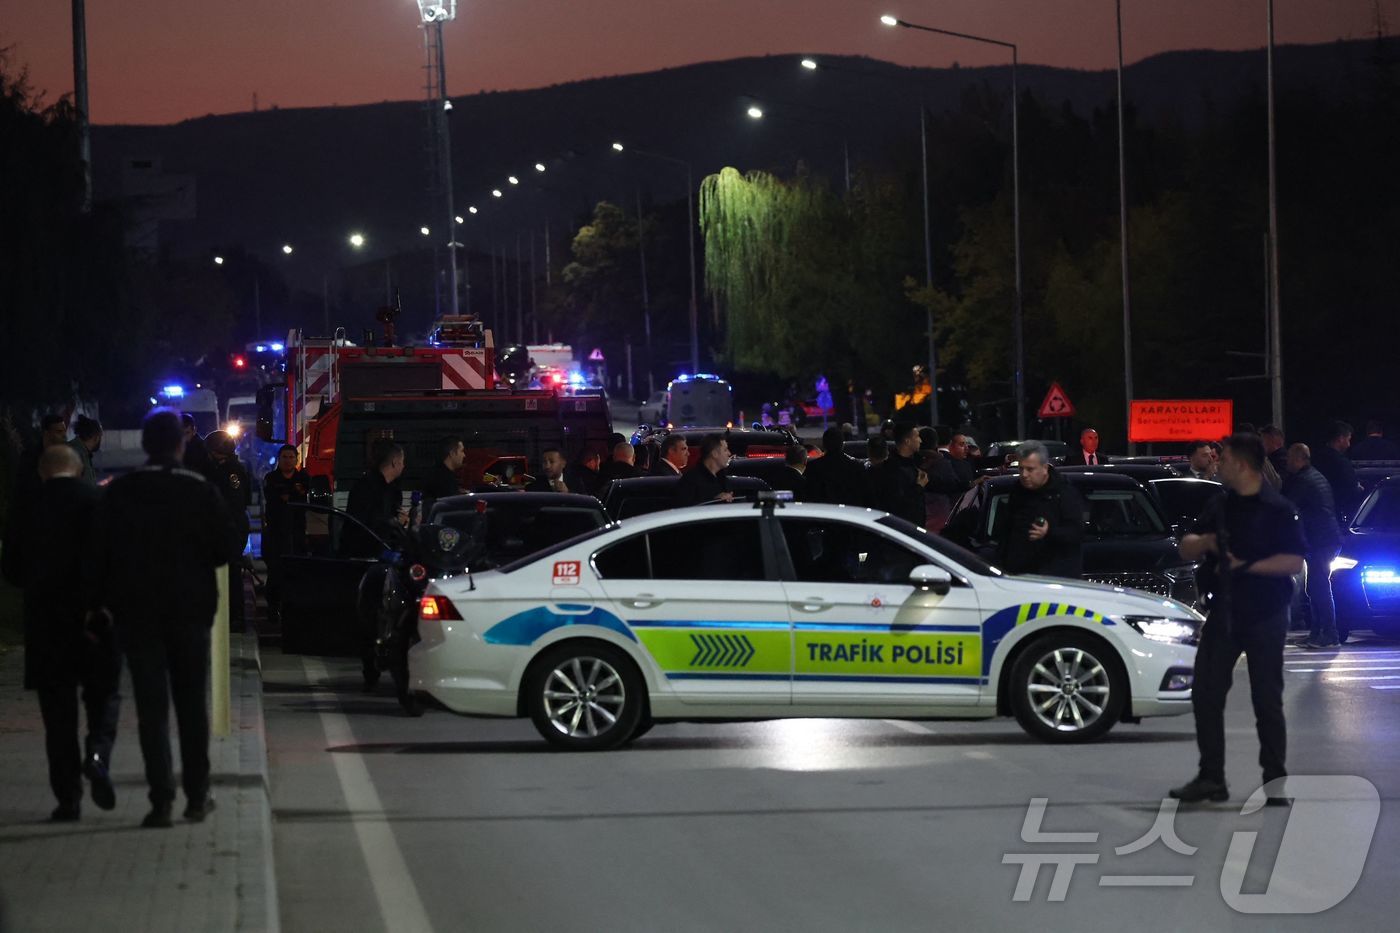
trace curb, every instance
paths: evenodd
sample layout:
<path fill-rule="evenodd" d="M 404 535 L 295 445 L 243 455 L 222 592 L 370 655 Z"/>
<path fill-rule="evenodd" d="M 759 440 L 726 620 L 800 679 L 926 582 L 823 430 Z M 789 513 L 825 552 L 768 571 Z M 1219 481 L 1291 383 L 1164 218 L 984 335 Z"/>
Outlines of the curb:
<path fill-rule="evenodd" d="M 237 698 L 238 717 L 235 727 L 239 743 L 239 785 L 237 793 L 238 843 L 238 912 L 235 930 L 251 933 L 279 933 L 280 929 L 272 830 L 270 781 L 262 691 L 261 665 L 257 637 L 252 635 L 231 635 L 231 694 Z"/>

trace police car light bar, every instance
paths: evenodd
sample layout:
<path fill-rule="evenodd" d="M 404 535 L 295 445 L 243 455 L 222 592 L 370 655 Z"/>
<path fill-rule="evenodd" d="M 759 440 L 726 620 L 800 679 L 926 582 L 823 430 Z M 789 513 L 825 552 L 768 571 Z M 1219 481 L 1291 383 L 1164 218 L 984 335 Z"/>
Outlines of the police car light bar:
<path fill-rule="evenodd" d="M 180 398 L 184 397 L 185 393 L 183 386 L 177 385 L 168 385 L 162 388 L 162 394 L 168 398 Z"/>
<path fill-rule="evenodd" d="M 794 502 L 795 498 L 792 490 L 762 490 L 757 493 L 756 503 L 758 507 L 768 510 Z"/>

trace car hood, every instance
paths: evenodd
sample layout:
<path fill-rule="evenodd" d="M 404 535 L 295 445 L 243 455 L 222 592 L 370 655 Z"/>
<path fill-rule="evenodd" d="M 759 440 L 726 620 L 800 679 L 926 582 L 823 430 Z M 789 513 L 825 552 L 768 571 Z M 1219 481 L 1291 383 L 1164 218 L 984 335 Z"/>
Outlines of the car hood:
<path fill-rule="evenodd" d="M 1175 539 L 1168 535 L 1153 537 L 1123 537 L 1085 540 L 1082 550 L 1084 573 L 1089 574 L 1131 571 L 1150 571 L 1187 562 L 1180 559 Z"/>
<path fill-rule="evenodd" d="M 1184 604 L 1174 600 L 1109 585 L 1047 576 L 1022 575 L 995 578 L 996 588 L 1007 597 L 1007 605 L 1017 601 L 1036 602 L 1063 602 L 1106 615 L 1144 615 L 1203 620 L 1203 616 Z"/>
<path fill-rule="evenodd" d="M 1374 559 L 1385 558 L 1400 561 L 1400 533 L 1395 532 L 1349 529 L 1343 537 L 1341 548 L 1341 555 L 1357 559 Z"/>

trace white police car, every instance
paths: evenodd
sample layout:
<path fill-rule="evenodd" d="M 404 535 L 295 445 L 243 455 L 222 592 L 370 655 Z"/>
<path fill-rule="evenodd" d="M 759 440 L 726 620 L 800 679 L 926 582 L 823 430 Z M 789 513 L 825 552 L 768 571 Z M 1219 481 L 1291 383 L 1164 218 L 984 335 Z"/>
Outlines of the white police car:
<path fill-rule="evenodd" d="M 453 712 L 470 715 L 529 716 L 547 741 L 570 750 L 614 748 L 642 734 L 656 721 L 814 717 L 985 718 L 1012 713 L 1031 736 L 1061 742 L 1093 739 L 1121 721 L 1188 712 L 1199 614 L 1175 601 L 1125 589 L 1047 578 L 1009 577 L 970 553 L 885 512 L 801 503 L 780 509 L 767 505 L 709 505 L 644 516 L 600 529 L 498 570 L 432 582 L 421 600 L 418 643 L 409 651 L 410 684 Z"/>

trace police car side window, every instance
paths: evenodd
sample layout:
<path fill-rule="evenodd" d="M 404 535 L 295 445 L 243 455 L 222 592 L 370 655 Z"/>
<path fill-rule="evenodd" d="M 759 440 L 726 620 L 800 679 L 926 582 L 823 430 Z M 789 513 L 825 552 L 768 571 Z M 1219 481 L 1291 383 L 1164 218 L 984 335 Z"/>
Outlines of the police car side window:
<path fill-rule="evenodd" d="M 647 546 L 647 536 L 643 534 L 631 537 L 598 552 L 593 559 L 594 567 L 600 578 L 624 580 L 629 579 L 650 579 L 650 561 Z"/>
<path fill-rule="evenodd" d="M 928 560 L 887 537 L 848 523 L 822 520 L 782 518 L 781 526 L 798 581 L 810 583 L 907 583 L 912 569 Z"/>
<path fill-rule="evenodd" d="M 659 580 L 762 581 L 766 577 L 760 531 L 757 517 L 749 518 L 690 522 L 653 531 L 647 534 L 651 557 L 652 578 Z"/>

